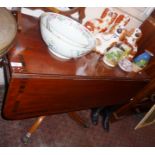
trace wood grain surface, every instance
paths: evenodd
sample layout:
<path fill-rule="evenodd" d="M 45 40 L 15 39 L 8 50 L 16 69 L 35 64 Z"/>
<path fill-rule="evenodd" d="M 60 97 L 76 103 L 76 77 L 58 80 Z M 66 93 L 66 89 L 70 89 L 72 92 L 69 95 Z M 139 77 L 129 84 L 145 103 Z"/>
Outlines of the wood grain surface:
<path fill-rule="evenodd" d="M 73 59 L 68 61 L 60 60 L 52 55 L 50 53 L 47 47 L 41 37 L 39 26 L 39 20 L 29 16 L 22 15 L 21 21 L 22 31 L 18 32 L 16 44 L 9 52 L 8 55 L 9 70 L 7 67 L 7 73 L 9 72 L 8 90 L 6 96 L 3 112 L 4 117 L 10 119 L 21 119 L 39 116 L 73 111 L 92 108 L 94 107 L 118 104 L 126 104 L 132 96 L 133 96 L 147 84 L 150 79 L 144 72 L 143 74 L 137 73 L 127 73 L 118 68 L 110 68 L 105 65 L 102 60 L 102 56 L 93 52 L 91 52 L 87 55 L 77 59 Z M 17 62 L 22 64 L 22 67 L 11 66 L 12 62 Z"/>

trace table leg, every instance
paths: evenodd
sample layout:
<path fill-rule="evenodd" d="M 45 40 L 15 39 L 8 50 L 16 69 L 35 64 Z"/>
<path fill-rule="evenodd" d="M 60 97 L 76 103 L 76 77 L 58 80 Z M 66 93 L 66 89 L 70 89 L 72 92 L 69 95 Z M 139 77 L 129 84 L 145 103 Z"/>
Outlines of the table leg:
<path fill-rule="evenodd" d="M 118 118 L 121 117 L 121 116 L 126 114 L 139 103 L 141 102 L 143 98 L 150 94 L 154 92 L 155 88 L 155 79 L 154 79 L 150 81 L 142 90 L 137 93 L 135 97 L 132 98 L 129 103 L 122 106 L 117 110 L 116 110 L 115 114 Z"/>
<path fill-rule="evenodd" d="M 70 112 L 69 111 L 68 116 L 76 122 L 83 127 L 88 128 L 89 126 L 89 124 L 75 112 Z"/>
<path fill-rule="evenodd" d="M 28 143 L 31 136 L 37 129 L 45 118 L 47 116 L 42 116 L 38 117 L 38 118 L 31 127 L 26 134 L 22 139 L 22 141 L 25 143 L 23 144 L 27 144 Z M 68 114 L 70 118 L 71 118 L 75 121 L 80 125 L 86 128 L 90 127 L 88 126 L 90 125 L 75 112 L 69 112 Z"/>
<path fill-rule="evenodd" d="M 47 116 L 42 116 L 38 117 L 38 118 L 31 127 L 23 138 L 22 141 L 26 144 L 27 144 L 31 136 L 37 129 L 45 118 Z"/>

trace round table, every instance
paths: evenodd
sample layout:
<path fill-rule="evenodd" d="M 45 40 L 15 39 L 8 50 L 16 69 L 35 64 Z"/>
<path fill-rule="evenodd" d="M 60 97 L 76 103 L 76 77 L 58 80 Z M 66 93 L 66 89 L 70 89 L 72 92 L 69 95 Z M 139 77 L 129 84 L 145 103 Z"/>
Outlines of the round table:
<path fill-rule="evenodd" d="M 11 45 L 12 43 L 15 38 L 17 31 L 17 25 L 16 21 L 14 17 L 8 10 L 4 8 L 0 8 L 0 57 L 1 57 L 5 54 L 7 53 L 8 49 Z"/>

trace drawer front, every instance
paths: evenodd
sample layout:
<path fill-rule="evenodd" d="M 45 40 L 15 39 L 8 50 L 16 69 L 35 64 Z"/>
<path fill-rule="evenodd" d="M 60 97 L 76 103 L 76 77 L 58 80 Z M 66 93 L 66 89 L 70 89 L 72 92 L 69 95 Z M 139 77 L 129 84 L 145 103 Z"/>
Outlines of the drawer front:
<path fill-rule="evenodd" d="M 11 119 L 21 119 L 43 115 L 47 115 L 51 114 L 60 113 L 79 110 L 92 108 L 94 107 L 126 103 L 130 98 L 134 96 L 137 92 L 145 86 L 146 82 L 142 81 L 121 81 L 115 80 L 117 81 L 103 80 L 82 80 L 60 79 L 48 79 L 36 78 L 28 79 L 11 79 L 5 101 L 4 106 L 3 113 L 6 118 Z"/>

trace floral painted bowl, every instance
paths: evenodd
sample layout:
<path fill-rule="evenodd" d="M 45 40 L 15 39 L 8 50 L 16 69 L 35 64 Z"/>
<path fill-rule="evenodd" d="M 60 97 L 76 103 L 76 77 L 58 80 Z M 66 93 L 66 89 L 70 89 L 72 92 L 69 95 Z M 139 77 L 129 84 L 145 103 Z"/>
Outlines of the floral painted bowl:
<path fill-rule="evenodd" d="M 41 17 L 40 25 L 42 37 L 45 42 L 49 48 L 51 52 L 57 56 L 62 58 L 64 59 L 68 59 L 80 57 L 88 53 L 94 48 L 95 44 L 95 40 L 90 32 L 83 26 L 77 22 L 73 20 L 72 19 L 62 15 L 54 13 L 44 13 Z"/>

